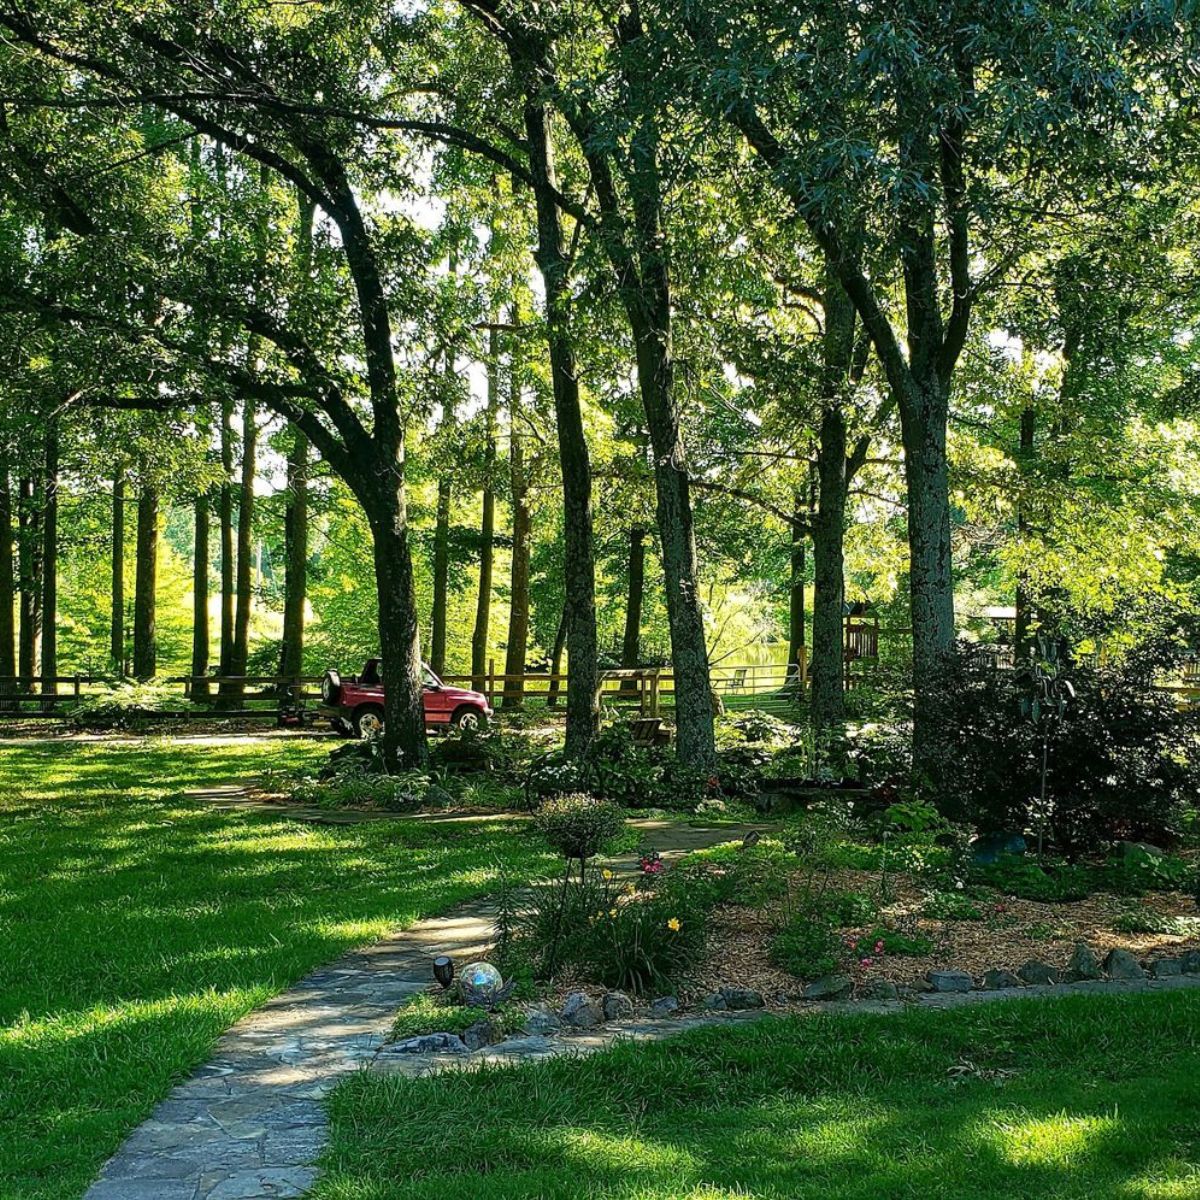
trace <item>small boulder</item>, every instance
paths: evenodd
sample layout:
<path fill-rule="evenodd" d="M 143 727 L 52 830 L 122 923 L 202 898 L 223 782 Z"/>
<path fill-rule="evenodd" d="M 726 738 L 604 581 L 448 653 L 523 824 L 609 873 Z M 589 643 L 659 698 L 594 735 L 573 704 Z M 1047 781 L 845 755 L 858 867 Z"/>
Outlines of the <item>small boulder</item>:
<path fill-rule="evenodd" d="M 457 1053 L 466 1053 L 468 1048 L 460 1036 L 450 1032 L 437 1032 L 408 1038 L 394 1044 L 392 1048 L 393 1052 L 409 1054 Z"/>
<path fill-rule="evenodd" d="M 1126 862 L 1140 862 L 1149 859 L 1157 860 L 1165 858 L 1167 852 L 1161 848 L 1149 843 L 1126 841 L 1122 841 L 1117 844 L 1117 851 L 1120 857 Z"/>
<path fill-rule="evenodd" d="M 1050 985 L 1058 983 L 1060 978 L 1058 970 L 1048 964 L 1035 960 L 1029 960 L 1018 969 L 1017 974 L 1026 984 L 1035 985 Z"/>
<path fill-rule="evenodd" d="M 629 996 L 619 991 L 613 991 L 605 994 L 602 1001 L 602 1008 L 604 1019 L 610 1021 L 631 1019 L 634 1014 L 634 1005 Z"/>
<path fill-rule="evenodd" d="M 678 1011 L 680 1007 L 680 1003 L 677 997 L 673 995 L 669 995 L 657 998 L 651 1003 L 651 1011 L 657 1015 L 671 1015 Z"/>
<path fill-rule="evenodd" d="M 535 1008 L 526 1013 L 523 1025 L 525 1032 L 532 1036 L 544 1036 L 558 1031 L 562 1025 L 557 1015 L 545 1008 Z"/>
<path fill-rule="evenodd" d="M 861 989 L 859 993 L 862 999 L 879 1001 L 884 1000 L 895 1000 L 899 998 L 899 990 L 896 984 L 882 979 L 877 979 L 866 982 Z"/>
<path fill-rule="evenodd" d="M 1089 945 L 1085 942 L 1077 942 L 1067 967 L 1066 978 L 1071 981 L 1100 980 L 1103 976 L 1103 970 L 1099 960 Z"/>
<path fill-rule="evenodd" d="M 1156 979 L 1161 979 L 1180 976 L 1183 972 L 1183 964 L 1180 958 L 1161 958 L 1150 962 L 1149 967 L 1151 976 Z"/>
<path fill-rule="evenodd" d="M 563 1023 L 574 1028 L 590 1028 L 600 1024 L 603 1019 L 602 1011 L 592 998 L 583 992 L 573 992 L 567 996 L 559 1015 Z"/>
<path fill-rule="evenodd" d="M 1005 969 L 991 969 L 984 973 L 982 980 L 982 987 L 986 990 L 1002 990 L 1023 987 L 1023 981 L 1014 973 Z"/>
<path fill-rule="evenodd" d="M 973 981 L 971 976 L 965 972 L 956 970 L 935 970 L 927 973 L 925 979 L 936 993 L 962 993 L 971 991 L 973 987 Z"/>
<path fill-rule="evenodd" d="M 505 1032 L 502 1022 L 493 1017 L 485 1017 L 468 1027 L 462 1034 L 462 1040 L 468 1050 L 474 1051 L 503 1041 L 505 1037 Z"/>
<path fill-rule="evenodd" d="M 744 1010 L 759 1009 L 765 1007 L 765 1000 L 760 991 L 750 988 L 723 986 L 719 990 L 727 1008 L 731 1010 Z"/>
<path fill-rule="evenodd" d="M 711 992 L 700 1002 L 700 1008 L 711 1011 L 723 1011 L 727 1009 L 727 1003 L 723 995 L 719 992 Z"/>
<path fill-rule="evenodd" d="M 837 974 L 832 974 L 818 978 L 805 986 L 802 993 L 805 1000 L 824 1001 L 830 1001 L 846 998 L 851 994 L 853 987 L 853 982 L 848 976 Z"/>
<path fill-rule="evenodd" d="M 1191 951 L 1182 956 L 1182 969 L 1185 974 L 1200 974 L 1200 951 Z"/>
<path fill-rule="evenodd" d="M 1104 962 L 1104 969 L 1109 978 L 1116 980 L 1139 980 L 1145 978 L 1145 972 L 1134 956 L 1128 951 L 1118 948 L 1110 951 Z"/>

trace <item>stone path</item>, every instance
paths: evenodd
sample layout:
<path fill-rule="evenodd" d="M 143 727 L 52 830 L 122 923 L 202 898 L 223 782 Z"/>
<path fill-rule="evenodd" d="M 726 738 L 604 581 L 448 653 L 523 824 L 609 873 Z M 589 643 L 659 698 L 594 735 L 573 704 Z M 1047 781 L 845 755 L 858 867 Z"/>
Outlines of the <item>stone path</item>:
<path fill-rule="evenodd" d="M 659 1039 L 704 1025 L 755 1021 L 763 1012 L 716 1013 L 674 1018 L 637 1020 L 570 1036 L 517 1038 L 474 1055 L 413 1055 L 394 1052 L 385 1042 L 396 1008 L 429 985 L 431 958 L 447 953 L 461 963 L 483 953 L 491 936 L 490 902 L 480 899 L 350 954 L 316 971 L 230 1028 L 218 1041 L 213 1057 L 167 1096 L 106 1165 L 84 1200 L 261 1200 L 301 1196 L 317 1178 L 315 1164 L 327 1141 L 328 1127 L 322 1099 L 342 1078 L 362 1068 L 413 1076 L 453 1067 L 531 1060 L 600 1050 L 619 1039 Z M 1155 981 L 1070 984 L 995 992 L 925 995 L 916 1002 L 921 1006 L 941 1008 L 1035 995 L 1147 991 L 1200 986 L 1200 975 Z M 741 837 L 751 826 L 686 826 L 670 821 L 631 821 L 667 861 L 693 850 Z M 902 1012 L 903 1002 L 814 1003 L 806 1012 Z M 206 794 L 215 802 L 237 801 L 239 797 L 224 789 Z M 626 869 L 637 861 L 629 854 L 613 864 Z M 263 805 L 277 815 L 293 815 L 275 805 Z"/>
<path fill-rule="evenodd" d="M 322 1097 L 346 1075 L 374 1062 L 385 1042 L 396 1008 L 429 985 L 431 958 L 447 953 L 461 963 L 479 955 L 487 948 L 492 929 L 490 903 L 479 899 L 345 956 L 313 973 L 230 1028 L 218 1042 L 211 1060 L 172 1090 L 107 1163 L 84 1200 L 261 1200 L 302 1195 L 316 1177 L 315 1164 L 328 1136 Z M 666 858 L 742 836 L 749 827 L 691 827 L 667 821 L 631 821 Z M 253 802 L 242 789 L 224 788 L 193 794 L 193 798 L 294 817 L 292 810 Z M 406 1062 L 404 1069 L 419 1072 L 440 1066 L 436 1059 Z M 574 1050 L 598 1048 L 598 1039 L 580 1039 Z M 438 821 L 481 819 L 449 816 Z M 422 819 L 388 815 L 385 820 Z M 617 865 L 634 863 L 631 855 Z"/>

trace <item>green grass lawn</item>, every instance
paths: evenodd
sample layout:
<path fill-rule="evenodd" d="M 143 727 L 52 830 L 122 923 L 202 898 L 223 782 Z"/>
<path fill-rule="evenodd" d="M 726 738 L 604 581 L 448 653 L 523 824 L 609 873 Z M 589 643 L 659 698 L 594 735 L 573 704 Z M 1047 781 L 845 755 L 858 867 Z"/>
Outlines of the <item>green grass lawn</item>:
<path fill-rule="evenodd" d="M 313 827 L 271 815 L 223 812 L 178 796 L 185 787 L 242 780 L 264 769 L 318 760 L 330 750 L 329 742 L 251 738 L 188 742 L 137 739 L 99 743 L 64 741 L 0 745 L 0 1199 L 65 1200 L 80 1195 L 102 1162 L 179 1076 L 204 1059 L 217 1036 L 240 1016 L 308 971 L 344 951 L 492 887 L 501 855 L 515 876 L 549 867 L 530 838 L 504 819 L 452 829 L 390 821 L 346 827 Z"/>
<path fill-rule="evenodd" d="M 816 1017 L 704 1030 L 664 1044 L 619 1047 L 596 1057 L 416 1080 L 358 1076 L 331 1097 L 335 1137 L 314 1196 L 320 1200 L 439 1200 L 447 1195 L 482 1200 L 818 1200 L 1013 1200 L 1032 1197 L 1158 1200 L 1200 1197 L 1200 993 L 1181 992 L 1156 995 L 1014 1002 L 948 1012 L 915 1012 L 893 1017 Z"/>

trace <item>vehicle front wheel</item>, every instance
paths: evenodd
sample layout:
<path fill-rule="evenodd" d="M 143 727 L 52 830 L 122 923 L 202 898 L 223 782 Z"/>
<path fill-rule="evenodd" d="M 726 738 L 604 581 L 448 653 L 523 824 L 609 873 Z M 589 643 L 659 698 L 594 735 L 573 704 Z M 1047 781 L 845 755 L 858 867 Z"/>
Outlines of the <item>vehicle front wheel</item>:
<path fill-rule="evenodd" d="M 361 739 L 379 735 L 383 731 L 384 721 L 384 711 L 382 707 L 370 704 L 361 706 L 354 711 L 352 719 L 355 732 Z"/>
<path fill-rule="evenodd" d="M 456 710 L 452 717 L 452 724 L 454 728 L 463 731 L 474 731 L 484 729 L 487 723 L 486 716 L 479 709 L 468 706 L 463 706 Z"/>

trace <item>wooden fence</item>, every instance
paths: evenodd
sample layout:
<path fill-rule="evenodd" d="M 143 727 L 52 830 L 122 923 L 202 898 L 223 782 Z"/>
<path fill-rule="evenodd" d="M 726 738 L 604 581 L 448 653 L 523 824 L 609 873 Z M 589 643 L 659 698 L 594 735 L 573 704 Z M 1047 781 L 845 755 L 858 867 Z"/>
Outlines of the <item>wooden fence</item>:
<path fill-rule="evenodd" d="M 133 716 L 190 720 L 247 718 L 276 719 L 283 713 L 300 709 L 312 711 L 320 696 L 320 676 L 170 676 L 154 680 L 179 696 L 178 707 L 159 699 L 153 707 L 131 711 Z M 0 719 L 19 717 L 57 718 L 70 716 L 80 705 L 99 700 L 118 683 L 114 679 L 82 674 L 69 676 L 0 677 Z M 754 708 L 785 709 L 794 706 L 802 682 L 808 678 L 804 659 L 798 665 L 717 663 L 710 668 L 713 692 L 725 709 Z M 444 674 L 443 679 L 448 685 L 477 688 L 485 693 L 494 709 L 521 703 L 529 707 L 563 707 L 569 674 L 532 671 L 513 676 L 497 671 L 494 659 L 480 680 L 468 674 Z M 675 684 L 671 667 L 603 670 L 600 674 L 599 700 L 602 705 L 638 711 L 642 715 L 655 716 L 674 708 Z"/>

